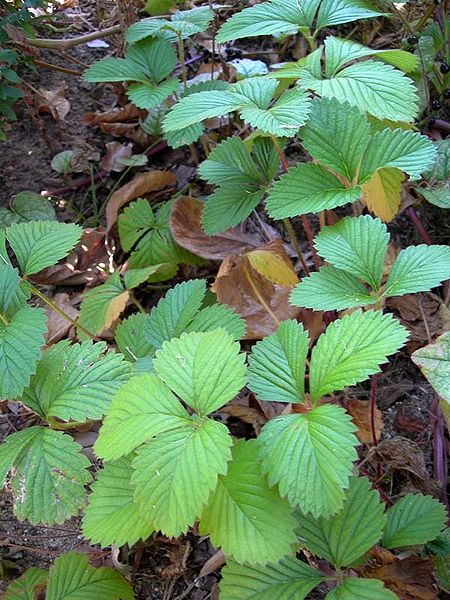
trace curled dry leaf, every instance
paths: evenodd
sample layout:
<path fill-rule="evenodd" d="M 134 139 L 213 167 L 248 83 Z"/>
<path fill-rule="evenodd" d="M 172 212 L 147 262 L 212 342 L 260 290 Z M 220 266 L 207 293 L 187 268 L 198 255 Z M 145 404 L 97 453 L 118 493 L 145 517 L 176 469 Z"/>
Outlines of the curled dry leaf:
<path fill-rule="evenodd" d="M 118 142 L 110 142 L 106 144 L 106 154 L 101 158 L 100 165 L 102 169 L 108 172 L 114 171 L 115 172 L 122 172 L 126 167 L 120 163 L 120 159 L 126 158 L 130 158 L 133 152 L 133 145 L 130 143 L 126 144 L 122 144 Z"/>
<path fill-rule="evenodd" d="M 127 203 L 137 198 L 142 197 L 152 192 L 157 192 L 167 187 L 176 185 L 176 178 L 173 173 L 166 171 L 158 171 L 156 170 L 138 174 L 129 182 L 114 192 L 108 202 L 106 209 L 106 218 L 107 226 L 106 231 L 109 232 L 117 220 L 119 209 Z"/>
<path fill-rule="evenodd" d="M 230 306 L 246 320 L 247 330 L 245 339 L 260 339 L 275 332 L 280 322 L 287 319 L 295 318 L 301 313 L 300 309 L 289 304 L 289 295 L 293 286 L 299 281 L 291 262 L 285 251 L 281 240 L 277 240 L 244 254 L 234 254 L 225 258 L 221 265 L 212 289 L 217 295 L 219 302 Z"/>
<path fill-rule="evenodd" d="M 71 323 L 51 308 L 46 307 L 47 317 L 47 326 L 46 345 L 48 346 L 54 344 L 64 338 L 69 332 L 72 327 Z M 76 321 L 78 317 L 79 312 L 74 306 L 76 299 L 71 297 L 66 293 L 57 293 L 52 298 L 53 301 L 63 312 Z"/>
<path fill-rule="evenodd" d="M 109 110 L 102 113 L 86 113 L 83 119 L 86 124 L 91 125 L 98 125 L 102 132 L 117 137 L 124 137 L 131 140 L 141 147 L 148 146 L 151 138 L 143 131 L 140 125 L 141 120 L 145 119 L 147 112 L 138 108 L 130 103 L 122 107 Z"/>
<path fill-rule="evenodd" d="M 434 575 L 434 565 L 430 558 L 424 558 L 417 556 L 411 556 L 401 560 L 396 559 L 388 563 L 374 569 L 366 569 L 366 577 L 380 579 L 402 600 L 438 600 L 438 592 Z"/>
<path fill-rule="evenodd" d="M 353 422 L 357 428 L 356 434 L 360 442 L 366 444 L 371 444 L 373 443 L 370 419 L 370 403 L 367 401 L 363 401 L 356 398 L 347 398 L 345 402 L 345 406 L 352 418 Z M 378 441 L 383 427 L 382 414 L 380 410 L 376 407 L 375 412 L 375 432 Z"/>
<path fill-rule="evenodd" d="M 176 242 L 182 247 L 205 259 L 216 260 L 221 260 L 232 254 L 238 254 L 259 246 L 263 242 L 258 236 L 242 232 L 237 228 L 231 228 L 218 235 L 208 236 L 201 227 L 201 218 L 204 204 L 199 200 L 189 197 L 180 197 L 174 204 L 169 223 L 172 234 Z"/>
<path fill-rule="evenodd" d="M 70 109 L 70 103 L 65 97 L 64 93 L 65 91 L 65 84 L 64 84 L 53 90 L 46 90 L 42 88 L 37 89 L 40 94 L 36 95 L 35 102 L 38 114 L 49 113 L 56 120 L 63 121 L 67 115 Z"/>
<path fill-rule="evenodd" d="M 203 577 L 212 573 L 221 568 L 226 562 L 226 558 L 222 550 L 219 550 L 205 562 L 199 574 L 199 577 Z"/>

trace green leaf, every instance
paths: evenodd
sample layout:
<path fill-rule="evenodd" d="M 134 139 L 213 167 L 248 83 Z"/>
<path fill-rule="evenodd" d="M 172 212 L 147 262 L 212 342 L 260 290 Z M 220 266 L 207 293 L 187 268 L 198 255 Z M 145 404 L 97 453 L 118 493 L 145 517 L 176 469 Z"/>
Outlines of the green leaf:
<path fill-rule="evenodd" d="M 0 398 L 7 399 L 13 399 L 21 394 L 23 390 L 28 384 L 31 376 L 35 371 L 37 362 L 41 352 L 41 348 L 44 344 L 44 336 L 46 332 L 46 315 L 42 308 L 32 308 L 24 304 L 10 318 L 2 317 L 0 321 L 0 371 L 2 375 L 0 382 Z M 4 311 L 0 309 L 0 317 Z"/>
<path fill-rule="evenodd" d="M 405 546 L 424 544 L 436 538 L 445 526 L 447 517 L 445 507 L 438 501 L 430 496 L 425 496 L 421 494 L 407 494 L 387 510 L 387 522 L 383 538 L 383 546 L 390 549 Z"/>
<path fill-rule="evenodd" d="M 385 286 L 384 296 L 397 296 L 429 290 L 450 278 L 450 247 L 442 245 L 427 245 L 423 244 L 418 246 L 411 246 L 401 251 L 395 261 Z"/>
<path fill-rule="evenodd" d="M 223 185 L 208 197 L 204 205 L 201 222 L 203 230 L 209 235 L 215 235 L 239 224 L 246 219 L 262 200 L 265 194 L 264 190 L 248 191 L 240 185 Z"/>
<path fill-rule="evenodd" d="M 253 347 L 249 359 L 249 381 L 248 386 L 261 400 L 297 403 L 303 401 L 305 397 L 304 388 L 305 364 L 308 351 L 309 339 L 308 334 L 300 323 L 290 320 L 286 320 L 279 325 L 277 332 L 256 343 Z"/>
<path fill-rule="evenodd" d="M 146 338 L 150 344 L 157 348 L 161 348 L 163 342 L 179 336 L 183 333 L 196 315 L 200 308 L 206 293 L 206 284 L 205 280 L 199 279 L 187 281 L 177 285 L 168 291 L 164 298 L 160 300 L 157 306 L 153 308 L 147 321 L 144 333 Z"/>
<path fill-rule="evenodd" d="M 363 159 L 358 181 L 363 182 L 369 180 L 371 176 L 377 169 L 385 167 L 395 167 L 409 174 L 414 179 L 420 178 L 421 174 L 435 162 L 436 152 L 432 142 L 425 136 L 415 132 L 398 129 L 393 130 L 388 128 L 374 134 L 371 138 Z"/>
<path fill-rule="evenodd" d="M 35 600 L 35 587 L 45 585 L 47 581 L 47 571 L 35 567 L 31 567 L 26 570 L 24 574 L 11 583 L 3 596 L 3 600 Z"/>
<path fill-rule="evenodd" d="M 209 534 L 212 544 L 222 547 L 226 556 L 238 561 L 253 564 L 263 564 L 275 562 L 294 552 L 295 536 L 293 532 L 295 521 L 288 504 L 280 498 L 276 490 L 270 488 L 261 472 L 258 457 L 258 446 L 256 440 L 238 440 L 233 447 L 231 461 L 226 475 L 219 478 L 216 489 L 202 515 L 200 523 L 200 532 L 205 535 Z"/>
<path fill-rule="evenodd" d="M 130 101 L 139 108 L 149 110 L 157 106 L 178 89 L 179 85 L 179 81 L 176 79 L 170 79 L 158 85 L 155 85 L 149 82 L 131 84 L 128 88 L 127 95 Z"/>
<path fill-rule="evenodd" d="M 246 330 L 246 325 L 244 320 L 232 309 L 226 305 L 216 304 L 202 309 L 194 318 L 186 329 L 186 332 L 202 332 L 213 331 L 220 328 L 225 330 L 232 336 L 234 340 L 239 340 L 244 337 Z"/>
<path fill-rule="evenodd" d="M 55 561 L 49 572 L 46 600 L 93 600 L 134 600 L 134 594 L 130 585 L 119 573 L 108 567 L 95 568 L 90 565 L 88 555 L 75 552 L 69 552 L 58 557 Z"/>
<path fill-rule="evenodd" d="M 8 479 L 8 488 L 14 497 L 14 514 L 20 520 L 26 519 L 33 524 L 42 523 L 46 525 L 63 522 L 68 518 L 76 514 L 85 502 L 84 484 L 90 483 L 91 477 L 87 469 L 90 465 L 89 461 L 81 452 L 81 447 L 69 436 L 61 432 L 38 426 L 34 426 L 10 435 L 0 448 L 0 486 Z"/>
<path fill-rule="evenodd" d="M 316 310 L 342 310 L 348 308 L 359 307 L 376 303 L 376 298 L 370 295 L 367 289 L 361 281 L 351 274 L 331 266 L 320 267 L 318 272 L 311 273 L 310 276 L 303 278 L 301 282 L 293 289 L 290 298 L 291 304 Z"/>
<path fill-rule="evenodd" d="M 135 470 L 132 480 L 135 490 L 135 498 L 152 521 L 155 528 L 161 530 L 166 536 L 175 537 L 187 531 L 188 527 L 200 516 L 202 510 L 217 482 L 218 476 L 227 473 L 227 464 L 231 457 L 230 449 L 232 440 L 225 425 L 209 419 L 199 420 L 196 416 L 186 420 L 182 427 L 155 437 L 137 451 L 137 458 L 132 462 Z"/>
<path fill-rule="evenodd" d="M 426 173 L 424 173 L 424 178 L 428 181 L 432 180 L 437 181 L 447 181 L 450 177 L 450 139 L 445 139 L 434 142 L 434 146 L 436 150 L 437 154 L 435 163 L 432 168 L 428 169 Z"/>
<path fill-rule="evenodd" d="M 177 55 L 171 44 L 164 40 L 155 38 L 149 38 L 138 42 L 130 46 L 126 54 L 126 60 L 130 61 L 144 71 L 149 79 L 154 83 L 159 83 L 169 75 L 175 69 L 177 61 Z"/>
<path fill-rule="evenodd" d="M 90 341 L 80 344 L 70 344 L 69 340 L 63 340 L 46 350 L 37 364 L 36 373 L 32 378 L 29 386 L 23 393 L 21 401 L 44 419 L 55 417 L 67 421 L 73 420 L 82 422 L 88 419 L 99 420 L 104 415 L 110 404 L 112 395 L 130 378 L 131 370 L 121 354 L 111 351 L 105 353 L 106 342 L 94 343 Z"/>
<path fill-rule="evenodd" d="M 194 9 L 182 11 L 178 11 L 172 15 L 171 19 L 143 19 L 132 25 L 127 30 L 126 38 L 129 43 L 136 42 L 150 36 L 160 35 L 170 41 L 176 41 L 177 39 L 175 32 L 179 32 L 184 38 L 206 30 L 213 17 L 213 13 L 209 7 L 195 7 Z"/>
<path fill-rule="evenodd" d="M 97 471 L 96 480 L 91 486 L 92 492 L 89 498 L 89 503 L 84 512 L 83 523 L 83 535 L 93 544 L 99 544 L 104 547 L 113 545 L 119 547 L 125 544 L 132 546 L 140 539 L 145 540 L 153 532 L 154 528 L 147 510 L 143 511 L 134 498 L 134 490 L 131 484 L 131 478 L 133 471 L 132 464 L 133 454 L 113 462 L 105 464 L 103 469 Z"/>
<path fill-rule="evenodd" d="M 235 59 L 228 62 L 228 64 L 232 65 L 236 72 L 236 76 L 237 80 L 255 76 L 267 75 L 269 71 L 266 63 L 260 60 L 253 60 L 245 58 L 240 59 Z"/>
<path fill-rule="evenodd" d="M 11 209 L 16 216 L 26 221 L 43 221 L 45 220 L 56 221 L 56 217 L 55 210 L 52 204 L 48 199 L 41 196 L 41 195 L 31 191 L 23 191 L 13 197 L 11 203 Z"/>
<path fill-rule="evenodd" d="M 321 1 L 317 17 L 316 26 L 317 30 L 330 26 L 334 26 L 362 19 L 377 17 L 383 14 L 378 12 L 371 7 L 369 2 L 365 2 L 348 0 L 323 0 Z"/>
<path fill-rule="evenodd" d="M 398 597 L 392 592 L 384 587 L 382 582 L 376 579 L 366 579 L 350 577 L 345 577 L 339 585 L 331 590 L 326 596 L 326 600 L 398 600 Z"/>
<path fill-rule="evenodd" d="M 206 415 L 216 410 L 233 399 L 246 383 L 246 376 L 245 355 L 240 353 L 240 347 L 226 331 L 221 329 L 209 332 L 195 332 L 182 334 L 180 338 L 176 338 L 164 343 L 162 349 L 157 351 L 154 361 L 154 366 L 157 373 L 166 384 L 189 406 L 201 415 Z"/>
<path fill-rule="evenodd" d="M 11 264 L 6 263 L 6 264 L 0 261 L 0 312 L 6 320 L 17 312 L 17 311 L 26 301 L 26 296 L 20 285 L 21 282 L 19 274 L 17 269 L 13 268 Z"/>
<path fill-rule="evenodd" d="M 123 58 L 114 58 L 105 58 L 96 62 L 92 65 L 84 72 L 83 79 L 88 82 L 112 82 L 133 81 L 146 80 L 147 76 L 143 68 L 136 64 Z"/>
<path fill-rule="evenodd" d="M 417 192 L 422 196 L 429 202 L 434 205 L 446 209 L 450 209 L 450 184 L 445 183 L 442 185 L 431 188 L 416 188 L 416 192 Z"/>
<path fill-rule="evenodd" d="M 359 164 L 369 140 L 369 133 L 370 127 L 366 117 L 357 109 L 346 102 L 342 103 L 334 99 L 320 99 L 313 102 L 310 118 L 307 124 L 301 132 L 303 146 L 314 158 L 352 182 L 358 170 Z"/>
<path fill-rule="evenodd" d="M 379 220 L 366 215 L 358 217 L 345 217 L 333 226 L 322 228 L 315 240 L 315 244 L 318 254 L 334 266 L 360 278 L 367 282 L 374 290 L 378 290 L 381 283 L 383 269 L 389 238 L 386 226 Z"/>
<path fill-rule="evenodd" d="M 138 199 L 127 207 L 118 218 L 118 228 L 121 245 L 124 251 L 129 252 L 138 241 L 146 233 L 147 229 L 155 224 L 154 214 L 149 202 L 144 199 Z"/>
<path fill-rule="evenodd" d="M 380 500 L 378 492 L 371 489 L 370 481 L 366 478 L 350 477 L 349 487 L 345 492 L 345 499 L 340 512 L 330 518 L 315 518 L 311 515 L 298 514 L 300 542 L 317 556 L 331 562 L 337 569 L 354 564 L 359 559 L 373 546 L 380 540 L 386 519 L 384 515 L 384 505 Z"/>
<path fill-rule="evenodd" d="M 130 379 L 114 396 L 94 447 L 96 454 L 105 460 L 114 460 L 126 455 L 142 444 L 160 433 L 183 427 L 189 420 L 189 415 L 168 387 L 155 375 L 145 373 Z"/>
<path fill-rule="evenodd" d="M 65 257 L 78 241 L 83 230 L 77 225 L 48 221 L 30 221 L 32 222 L 14 224 L 6 230 L 6 237 L 19 263 L 22 273 L 27 276 L 38 272 L 49 266 L 53 265 L 59 260 Z"/>
<path fill-rule="evenodd" d="M 122 321 L 115 330 L 115 340 L 120 351 L 128 361 L 133 362 L 141 358 L 152 356 L 154 352 L 154 348 L 146 339 L 144 333 L 149 316 L 148 314 L 137 313 Z"/>
<path fill-rule="evenodd" d="M 379 365 L 387 361 L 388 356 L 398 351 L 408 338 L 407 330 L 389 314 L 384 314 L 380 311 L 355 312 L 331 323 L 325 333 L 321 335 L 312 352 L 310 372 L 310 390 L 312 399 L 317 400 L 329 393 L 357 383 L 380 371 Z"/>
<path fill-rule="evenodd" d="M 303 163 L 289 169 L 271 188 L 266 204 L 270 216 L 276 220 L 308 213 L 316 213 L 326 209 L 331 209 L 355 201 L 360 197 L 361 191 L 360 187 L 347 188 L 337 177 L 319 164 L 311 163 Z"/>
<path fill-rule="evenodd" d="M 316 407 L 304 414 L 290 414 L 273 419 L 264 426 L 258 439 L 263 472 L 267 473 L 270 485 L 278 484 L 281 496 L 288 498 L 292 506 L 300 506 L 304 513 L 310 512 L 316 517 L 334 515 L 341 507 L 345 498 L 344 490 L 348 485 L 353 463 L 357 457 L 355 447 L 359 442 L 353 433 L 356 429 L 350 417 L 341 407 L 325 404 Z"/>
<path fill-rule="evenodd" d="M 414 352 L 412 356 L 413 362 L 420 367 L 423 373 L 441 398 L 450 404 L 450 332 L 447 332 L 436 339 L 434 343 L 426 346 Z"/>
<path fill-rule="evenodd" d="M 291 599 L 304 600 L 311 590 L 325 580 L 325 574 L 294 558 L 287 557 L 278 563 L 265 565 L 261 567 L 241 565 L 233 561 L 227 561 L 227 565 L 221 571 L 222 578 L 220 584 L 220 600 L 287 600 Z"/>

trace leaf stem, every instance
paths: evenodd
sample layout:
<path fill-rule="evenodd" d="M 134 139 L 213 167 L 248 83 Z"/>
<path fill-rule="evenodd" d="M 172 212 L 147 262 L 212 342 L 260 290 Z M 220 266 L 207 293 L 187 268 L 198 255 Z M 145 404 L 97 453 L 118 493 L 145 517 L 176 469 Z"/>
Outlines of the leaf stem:
<path fill-rule="evenodd" d="M 6 317 L 0 312 L 0 321 L 2 321 L 5 326 L 8 326 L 9 323 Z"/>
<path fill-rule="evenodd" d="M 52 429 L 57 430 L 62 430 L 62 431 L 74 428 L 83 425 L 87 422 L 81 422 L 77 421 L 67 422 L 68 423 L 58 421 L 54 417 L 48 416 L 46 419 Z"/>

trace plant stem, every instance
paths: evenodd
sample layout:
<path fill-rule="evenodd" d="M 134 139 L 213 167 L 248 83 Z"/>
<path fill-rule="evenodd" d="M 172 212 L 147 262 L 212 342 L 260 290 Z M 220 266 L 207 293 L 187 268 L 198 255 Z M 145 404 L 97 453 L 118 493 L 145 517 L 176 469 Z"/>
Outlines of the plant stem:
<path fill-rule="evenodd" d="M 51 308 L 58 314 L 69 322 L 75 327 L 89 337 L 94 340 L 100 339 L 94 335 L 83 326 L 73 319 L 67 314 L 58 306 L 47 296 L 37 288 L 29 282 L 27 281 L 30 290 L 33 294 L 39 298 Z"/>
<path fill-rule="evenodd" d="M 51 417 L 47 417 L 47 421 L 52 429 L 57 430 L 62 430 L 62 431 L 74 428 L 78 426 L 85 425 L 85 422 L 79 422 L 75 421 L 66 423 L 57 421 L 55 418 Z"/>
<path fill-rule="evenodd" d="M 303 269 L 306 275 L 309 276 L 310 272 L 307 264 L 305 259 L 303 255 L 294 229 L 292 224 L 288 218 L 284 218 L 283 221 L 285 228 L 294 247 L 300 261 Z"/>
<path fill-rule="evenodd" d="M 81 44 L 83 44 L 93 40 L 99 39 L 121 32 L 121 25 L 116 25 L 105 29 L 89 33 L 84 35 L 69 39 L 56 39 L 34 38 L 27 38 L 26 42 L 28 45 L 40 48 L 61 49 L 65 50 Z"/>
<path fill-rule="evenodd" d="M 440 404 L 439 397 L 435 394 L 430 406 L 430 418 L 433 436 L 434 477 L 438 480 L 441 486 L 441 499 L 447 507 L 447 509 L 450 513 L 450 508 L 446 493 L 446 479 L 447 467 L 446 454 L 444 444 L 444 437 L 443 416 Z"/>
<path fill-rule="evenodd" d="M 422 238 L 424 242 L 428 245 L 432 245 L 432 240 L 422 223 L 417 213 L 413 207 L 409 207 L 407 210 L 408 215 L 410 219 L 413 223 L 416 229 Z"/>
<path fill-rule="evenodd" d="M 184 47 L 182 36 L 181 32 L 178 32 L 177 36 L 178 40 L 178 47 L 179 59 L 181 68 L 181 72 L 184 91 L 187 87 L 187 74 L 185 58 Z"/>

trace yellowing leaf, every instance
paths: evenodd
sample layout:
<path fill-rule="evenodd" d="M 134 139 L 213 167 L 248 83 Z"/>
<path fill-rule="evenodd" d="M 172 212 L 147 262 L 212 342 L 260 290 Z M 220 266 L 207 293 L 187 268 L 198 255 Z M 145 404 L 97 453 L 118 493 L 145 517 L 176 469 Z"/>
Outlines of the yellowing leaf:
<path fill-rule="evenodd" d="M 299 281 L 292 264 L 284 250 L 277 251 L 276 248 L 262 248 L 249 252 L 246 257 L 250 264 L 256 271 L 270 282 L 287 287 L 294 285 Z"/>
<path fill-rule="evenodd" d="M 362 200 L 373 213 L 385 222 L 391 221 L 396 215 L 399 209 L 401 201 L 401 193 L 404 176 L 400 170 L 392 167 L 386 167 L 375 172 L 370 181 L 362 185 Z"/>

